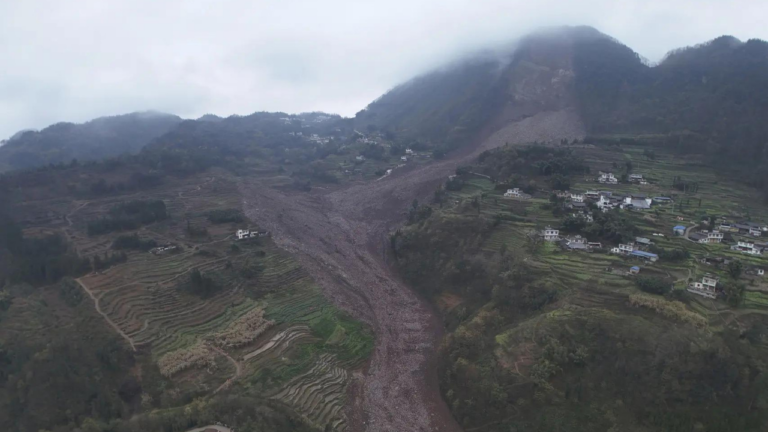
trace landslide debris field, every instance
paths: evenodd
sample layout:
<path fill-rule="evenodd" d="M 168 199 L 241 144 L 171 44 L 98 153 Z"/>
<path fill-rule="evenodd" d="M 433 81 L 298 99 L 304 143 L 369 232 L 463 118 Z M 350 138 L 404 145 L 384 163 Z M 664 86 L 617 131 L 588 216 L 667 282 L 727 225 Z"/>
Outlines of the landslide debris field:
<path fill-rule="evenodd" d="M 438 388 L 434 356 L 440 336 L 440 327 L 432 310 L 392 273 L 387 263 L 388 233 L 403 221 L 407 206 L 415 199 L 425 199 L 461 164 L 472 159 L 488 146 L 480 139 L 476 145 L 446 159 L 429 165 L 395 170 L 391 175 L 376 181 L 329 190 L 314 191 L 310 194 L 284 191 L 266 187 L 261 180 L 243 180 L 240 185 L 246 216 L 271 231 L 276 244 L 296 256 L 333 302 L 356 318 L 370 324 L 376 335 L 376 344 L 367 372 L 356 381 L 351 389 L 355 399 L 348 412 L 352 430 L 388 431 L 395 430 L 460 430 L 441 398 Z M 544 113 L 520 122 L 524 127 L 506 126 L 504 144 L 581 138 L 581 127 L 560 128 L 562 118 L 570 118 L 571 113 Z"/>

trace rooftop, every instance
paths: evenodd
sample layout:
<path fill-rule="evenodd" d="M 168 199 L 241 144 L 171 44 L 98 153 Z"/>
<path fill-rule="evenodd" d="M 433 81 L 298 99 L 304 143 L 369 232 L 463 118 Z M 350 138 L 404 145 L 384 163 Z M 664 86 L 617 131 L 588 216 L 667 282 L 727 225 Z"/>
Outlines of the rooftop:
<path fill-rule="evenodd" d="M 634 250 L 630 253 L 633 255 L 648 258 L 658 258 L 658 255 L 657 255 L 653 253 L 636 250 Z"/>

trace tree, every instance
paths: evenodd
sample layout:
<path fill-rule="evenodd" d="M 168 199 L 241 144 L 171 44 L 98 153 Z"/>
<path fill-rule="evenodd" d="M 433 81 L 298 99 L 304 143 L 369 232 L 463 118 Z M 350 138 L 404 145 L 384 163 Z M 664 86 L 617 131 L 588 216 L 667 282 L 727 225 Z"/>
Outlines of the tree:
<path fill-rule="evenodd" d="M 739 260 L 734 260 L 730 262 L 727 267 L 727 270 L 732 279 L 735 281 L 739 279 L 743 271 L 743 265 Z"/>
<path fill-rule="evenodd" d="M 543 243 L 543 239 L 536 230 L 528 233 L 526 237 L 526 247 L 529 252 L 533 255 L 537 255 L 540 251 L 541 247 Z"/>
<path fill-rule="evenodd" d="M 654 277 L 645 276 L 640 276 L 635 279 L 635 283 L 642 291 L 647 292 L 653 294 L 663 295 L 669 292 L 671 288 L 670 284 L 663 279 Z"/>
<path fill-rule="evenodd" d="M 727 301 L 731 306 L 736 307 L 740 306 L 744 299 L 745 293 L 745 288 L 744 284 L 736 282 L 732 282 L 724 285 L 723 290 Z"/>

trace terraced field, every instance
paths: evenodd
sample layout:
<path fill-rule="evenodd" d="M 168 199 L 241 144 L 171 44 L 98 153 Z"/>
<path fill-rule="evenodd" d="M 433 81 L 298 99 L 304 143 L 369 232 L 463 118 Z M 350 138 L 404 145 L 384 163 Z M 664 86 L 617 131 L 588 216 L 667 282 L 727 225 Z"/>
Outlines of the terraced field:
<path fill-rule="evenodd" d="M 308 423 L 322 430 L 345 430 L 347 423 L 343 409 L 351 373 L 360 367 L 372 349 L 373 339 L 370 330 L 342 314 L 324 298 L 312 280 L 296 261 L 280 250 L 267 238 L 242 243 L 232 240 L 234 230 L 251 224 L 211 224 L 206 216 L 211 209 L 239 208 L 240 198 L 230 179 L 208 176 L 190 182 L 163 188 L 140 198 L 163 199 L 169 219 L 135 230 L 142 239 L 153 239 L 159 244 L 172 243 L 178 245 L 178 252 L 160 255 L 128 250 L 128 261 L 78 279 L 105 321 L 143 356 L 158 364 L 177 391 L 198 395 L 212 395 L 218 392 L 251 393 L 260 397 L 269 397 L 290 407 Z M 60 211 L 67 217 L 36 215 L 49 224 L 56 220 L 83 256 L 102 255 L 109 250 L 117 233 L 90 237 L 86 231 L 87 222 L 101 217 L 112 207 L 130 198 L 126 196 L 71 204 Z M 210 296 L 200 297 L 183 290 L 193 270 L 214 278 L 219 289 Z M 205 236 L 189 237 L 187 226 L 206 228 Z"/>

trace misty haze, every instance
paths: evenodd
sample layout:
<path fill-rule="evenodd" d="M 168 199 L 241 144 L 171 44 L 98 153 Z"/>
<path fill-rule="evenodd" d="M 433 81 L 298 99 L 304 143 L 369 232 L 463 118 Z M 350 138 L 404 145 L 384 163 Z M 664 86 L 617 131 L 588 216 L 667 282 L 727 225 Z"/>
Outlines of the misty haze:
<path fill-rule="evenodd" d="M 500 2 L 228 2 L 19 2 L 0 5 L 0 31 L 5 69 L 0 82 L 0 427 L 19 432 L 547 431 L 732 432 L 768 430 L 768 174 L 768 5 L 757 2 Z"/>

